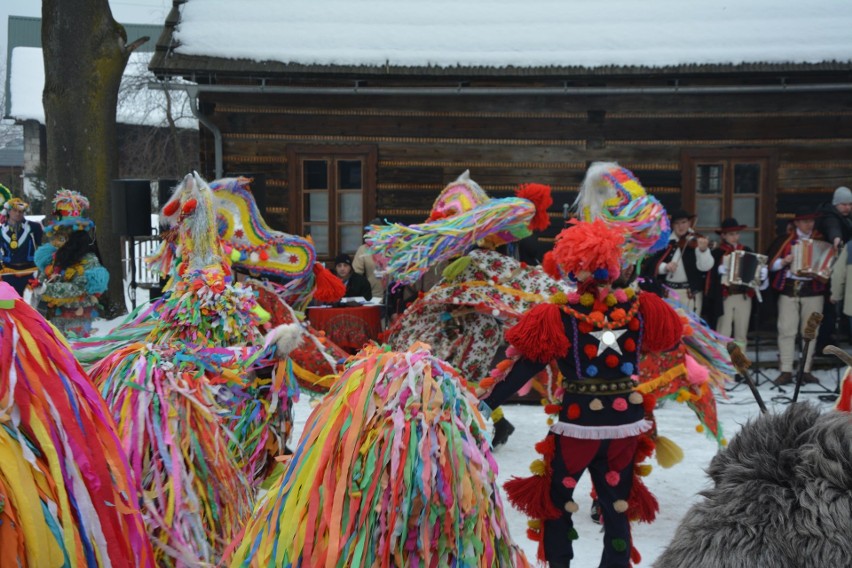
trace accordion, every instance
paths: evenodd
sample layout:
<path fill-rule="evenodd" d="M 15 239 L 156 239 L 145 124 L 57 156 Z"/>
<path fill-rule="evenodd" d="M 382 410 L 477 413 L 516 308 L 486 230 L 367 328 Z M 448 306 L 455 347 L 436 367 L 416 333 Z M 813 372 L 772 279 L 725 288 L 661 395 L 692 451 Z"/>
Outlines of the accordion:
<path fill-rule="evenodd" d="M 829 242 L 809 239 L 800 239 L 792 248 L 793 262 L 790 270 L 797 276 L 813 278 L 824 283 L 829 280 L 836 257 L 836 252 L 833 246 Z"/>
<path fill-rule="evenodd" d="M 737 285 L 750 287 L 758 290 L 760 286 L 760 268 L 767 266 L 767 256 L 740 250 L 732 251 L 728 256 L 727 265 L 727 273 L 722 276 L 722 284 L 726 286 L 733 286 Z"/>

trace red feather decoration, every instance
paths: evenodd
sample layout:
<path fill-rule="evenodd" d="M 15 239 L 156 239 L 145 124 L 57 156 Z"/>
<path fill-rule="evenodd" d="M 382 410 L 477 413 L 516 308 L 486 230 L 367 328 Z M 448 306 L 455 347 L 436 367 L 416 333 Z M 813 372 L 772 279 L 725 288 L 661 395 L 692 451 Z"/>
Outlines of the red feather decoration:
<path fill-rule="evenodd" d="M 535 213 L 528 226 L 533 231 L 540 231 L 546 229 L 550 224 L 550 218 L 547 211 L 553 202 L 550 186 L 536 183 L 527 183 L 519 186 L 516 191 L 516 196 L 531 201 L 535 206 Z"/>

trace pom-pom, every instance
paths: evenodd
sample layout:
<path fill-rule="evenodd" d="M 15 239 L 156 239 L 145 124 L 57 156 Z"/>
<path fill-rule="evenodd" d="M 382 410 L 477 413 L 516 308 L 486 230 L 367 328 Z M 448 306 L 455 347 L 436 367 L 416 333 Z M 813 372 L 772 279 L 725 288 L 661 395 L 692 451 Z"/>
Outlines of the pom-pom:
<path fill-rule="evenodd" d="M 657 295 L 649 292 L 644 292 L 639 295 L 640 310 L 645 322 L 642 349 L 646 352 L 654 352 L 667 351 L 673 348 L 681 340 L 683 327 L 676 311 Z"/>
<path fill-rule="evenodd" d="M 276 353 L 277 357 L 282 359 L 286 357 L 301 344 L 303 337 L 302 328 L 297 324 L 291 323 L 289 324 L 283 324 L 278 326 L 268 333 L 265 339 L 265 344 L 269 345 L 273 343 L 276 345 Z"/>
<path fill-rule="evenodd" d="M 101 266 L 96 266 L 85 271 L 86 283 L 86 290 L 89 295 L 97 295 L 103 293 L 107 289 L 110 275 L 107 269 Z"/>
<path fill-rule="evenodd" d="M 687 374 L 687 378 L 690 383 L 694 385 L 698 385 L 706 383 L 709 378 L 709 369 L 697 362 L 689 353 L 685 354 L 685 359 Z"/>
<path fill-rule="evenodd" d="M 188 215 L 194 212 L 197 207 L 198 203 L 196 199 L 192 198 L 184 203 L 181 208 L 181 213 L 184 215 Z"/>
<path fill-rule="evenodd" d="M 653 468 L 650 464 L 642 464 L 635 466 L 635 474 L 641 477 L 647 477 L 651 472 Z"/>
<path fill-rule="evenodd" d="M 544 461 L 540 459 L 536 459 L 531 463 L 529 468 L 531 473 L 537 476 L 544 476 L 547 472 L 547 466 Z"/>
<path fill-rule="evenodd" d="M 43 271 L 47 265 L 51 263 L 54 254 L 57 250 L 57 248 L 49 243 L 46 243 L 37 248 L 34 254 L 34 262 L 39 269 Z"/>
<path fill-rule="evenodd" d="M 549 435 L 542 440 L 535 444 L 535 448 L 536 452 L 542 455 L 545 459 L 549 461 L 555 453 L 555 436 Z"/>
<path fill-rule="evenodd" d="M 620 474 L 616 471 L 612 470 L 607 472 L 605 476 L 606 481 L 610 486 L 614 487 L 619 483 L 620 479 Z"/>
<path fill-rule="evenodd" d="M 508 342 L 518 349 L 529 359 L 539 362 L 548 362 L 558 357 L 565 355 L 571 344 L 565 334 L 560 308 L 553 304 L 539 304 L 527 312 L 516 325 L 506 331 L 506 338 Z"/>
<path fill-rule="evenodd" d="M 546 229 L 550 224 L 550 219 L 548 213 L 548 209 L 553 203 L 550 186 L 536 183 L 528 183 L 518 187 L 516 191 L 516 196 L 531 201 L 535 207 L 535 213 L 529 223 L 528 227 L 533 231 L 540 231 Z"/>
<path fill-rule="evenodd" d="M 627 543 L 624 539 L 618 538 L 612 539 L 612 546 L 615 551 L 620 552 L 624 552 L 627 548 Z M 620 511 L 616 508 L 616 512 L 624 512 Z M 626 502 L 625 504 L 625 511 L 626 509 Z"/>
<path fill-rule="evenodd" d="M 313 270 L 315 277 L 315 289 L 313 297 L 319 302 L 328 303 L 338 302 L 345 294 L 346 288 L 342 281 L 319 263 L 314 263 Z"/>
<path fill-rule="evenodd" d="M 548 301 L 553 304 L 560 305 L 565 305 L 568 301 L 568 297 L 564 292 L 560 291 L 554 294 L 550 297 Z"/>
<path fill-rule="evenodd" d="M 174 199 L 165 205 L 162 211 L 164 216 L 169 217 L 173 216 L 177 211 L 180 205 L 180 199 Z"/>
<path fill-rule="evenodd" d="M 569 420 L 575 420 L 579 418 L 581 414 L 581 409 L 580 405 L 576 403 L 572 403 L 569 407 L 566 414 Z"/>

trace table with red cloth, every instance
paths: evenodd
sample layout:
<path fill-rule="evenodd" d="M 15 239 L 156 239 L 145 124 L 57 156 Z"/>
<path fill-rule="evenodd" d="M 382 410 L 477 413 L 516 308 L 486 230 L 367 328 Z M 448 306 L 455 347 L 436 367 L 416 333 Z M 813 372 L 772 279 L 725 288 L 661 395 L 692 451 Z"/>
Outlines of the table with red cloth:
<path fill-rule="evenodd" d="M 324 332 L 329 339 L 338 345 L 351 352 L 355 352 L 361 349 L 366 342 L 378 339 L 381 328 L 381 306 L 377 305 L 369 306 L 345 307 L 309 307 L 307 311 L 307 317 L 313 327 Z"/>

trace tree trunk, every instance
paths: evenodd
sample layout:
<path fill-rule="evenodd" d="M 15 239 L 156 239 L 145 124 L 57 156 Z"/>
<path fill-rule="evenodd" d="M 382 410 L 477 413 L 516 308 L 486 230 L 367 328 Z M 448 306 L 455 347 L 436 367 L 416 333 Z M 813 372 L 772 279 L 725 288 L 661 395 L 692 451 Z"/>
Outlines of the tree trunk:
<path fill-rule="evenodd" d="M 96 223 L 97 241 L 104 265 L 110 272 L 110 285 L 103 301 L 109 318 L 126 313 L 122 277 L 120 236 L 115 233 L 111 211 L 110 184 L 118 173 L 116 111 L 119 87 L 129 56 L 139 43 L 127 46 L 125 29 L 114 20 L 107 0 L 42 0 L 42 39 L 45 73 L 43 100 L 46 126 L 48 199 L 52 199 L 58 189 L 65 188 L 79 191 L 88 197 L 91 205 L 90 218 Z"/>

